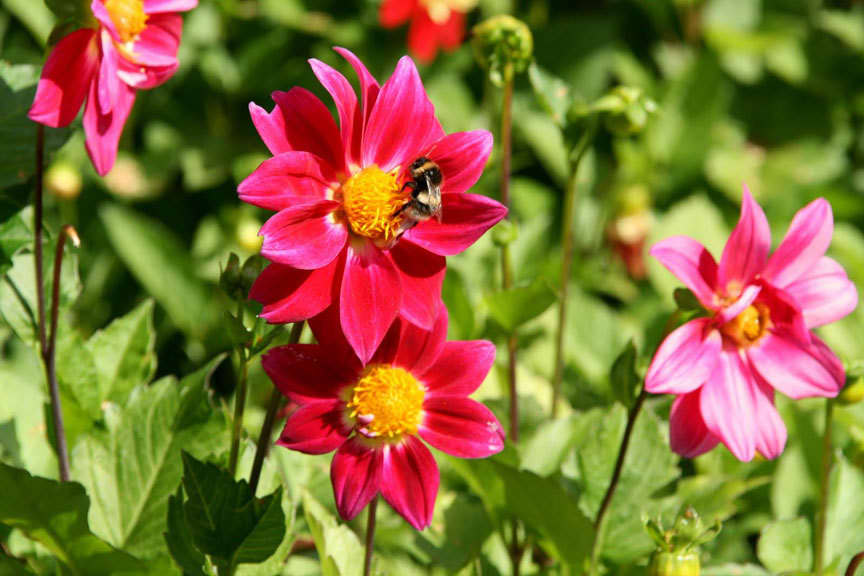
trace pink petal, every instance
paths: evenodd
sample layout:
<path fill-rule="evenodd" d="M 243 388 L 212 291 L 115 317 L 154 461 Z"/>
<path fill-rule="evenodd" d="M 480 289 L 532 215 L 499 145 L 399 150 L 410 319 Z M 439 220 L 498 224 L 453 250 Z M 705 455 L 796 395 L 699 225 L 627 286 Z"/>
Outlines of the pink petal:
<path fill-rule="evenodd" d="M 315 270 L 303 270 L 274 263 L 265 268 L 255 281 L 250 291 L 249 298 L 263 304 L 263 309 L 260 315 L 270 323 L 292 323 L 312 318 L 329 307 L 333 300 L 335 278 L 341 277 L 340 259 L 336 258 L 328 265 Z"/>
<path fill-rule="evenodd" d="M 309 319 L 310 328 L 316 340 L 322 348 L 326 350 L 333 363 L 358 373 L 362 370 L 363 366 L 345 336 L 342 329 L 338 296 L 333 299 L 333 304 L 322 312 Z M 343 276 L 344 256 L 340 256 L 341 263 L 336 272 L 336 278 L 341 280 Z M 336 285 L 335 290 L 340 288 Z M 379 349 L 383 346 L 383 342 Z"/>
<path fill-rule="evenodd" d="M 808 347 L 811 343 L 811 333 L 806 324 L 803 313 L 795 299 L 785 291 L 770 284 L 763 284 L 757 303 L 767 304 L 770 310 L 770 316 L 773 332 L 783 332 L 797 339 L 803 345 Z"/>
<path fill-rule="evenodd" d="M 457 457 L 466 458 L 484 458 L 500 452 L 504 448 L 505 434 L 495 415 L 484 405 L 468 398 L 453 396 L 426 397 L 423 407 L 423 420 L 418 432 L 423 439 L 435 448 Z"/>
<path fill-rule="evenodd" d="M 113 45 L 113 41 L 108 33 L 103 31 L 100 39 L 102 47 L 102 57 L 98 76 L 97 80 L 98 84 L 98 102 L 101 114 L 106 114 L 110 113 L 114 103 L 117 99 L 121 88 L 118 73 L 118 54 Z"/>
<path fill-rule="evenodd" d="M 364 130 L 368 122 L 380 91 L 380 86 L 361 61 L 351 52 L 345 48 L 337 47 L 333 49 L 349 62 L 357 75 L 360 83 L 363 107 L 363 122 Z"/>
<path fill-rule="evenodd" d="M 364 364 L 368 362 L 388 331 L 400 307 L 401 291 L 399 274 L 390 260 L 378 249 L 369 243 L 358 248 L 349 244 L 349 247 L 340 294 L 340 317 L 342 329 L 349 343 Z"/>
<path fill-rule="evenodd" d="M 380 6 L 379 13 L 379 21 L 382 26 L 386 28 L 392 28 L 400 25 L 404 23 L 409 19 L 417 4 L 417 0 L 383 0 Z"/>
<path fill-rule="evenodd" d="M 431 252 L 444 256 L 454 255 L 460 253 L 470 246 L 488 230 L 507 215 L 507 208 L 495 200 L 479 194 L 447 194 L 442 196 L 441 223 L 433 218 L 420 223 L 405 233 L 403 237 Z"/>
<path fill-rule="evenodd" d="M 836 356 L 815 334 L 811 336 L 813 342 L 809 346 L 783 332 L 769 332 L 755 345 L 747 349 L 747 355 L 756 370 L 763 379 L 775 389 L 794 399 L 810 397 L 835 397 L 845 382 L 845 374 L 842 364 Z"/>
<path fill-rule="evenodd" d="M 782 453 L 787 439 L 787 429 L 774 404 L 774 390 L 764 382 L 759 382 L 754 392 L 756 415 L 756 450 L 764 457 L 768 459 L 774 459 Z"/>
<path fill-rule="evenodd" d="M 110 14 L 104 4 L 104 0 L 92 0 L 90 7 L 93 14 L 103 28 L 108 31 L 112 39 L 117 42 L 122 44 L 122 40 L 120 38 Z"/>
<path fill-rule="evenodd" d="M 446 267 L 446 258 L 429 252 L 406 240 L 401 240 L 388 252 L 400 275 L 400 284 L 402 288 L 402 298 L 399 312 L 406 319 L 424 329 L 431 329 L 438 315 L 441 299 L 441 293 Z"/>
<path fill-rule="evenodd" d="M 434 60 L 440 46 L 439 31 L 439 25 L 432 21 L 426 9 L 421 8 L 416 10 L 412 19 L 408 34 L 407 42 L 412 54 L 424 63 L 429 63 Z"/>
<path fill-rule="evenodd" d="M 238 190 L 239 198 L 245 202 L 270 210 L 280 210 L 295 204 L 303 204 L 325 199 L 328 189 L 335 184 L 335 175 L 330 167 L 320 158 L 308 152 L 293 151 L 279 154 L 263 162 L 253 173 L 240 183 Z"/>
<path fill-rule="evenodd" d="M 277 444 L 286 448 L 309 454 L 324 454 L 337 449 L 343 444 L 351 431 L 351 427 L 346 424 L 343 418 L 345 402 L 338 400 L 314 402 L 302 405 L 289 415 Z"/>
<path fill-rule="evenodd" d="M 384 459 L 382 471 L 381 491 L 386 501 L 417 530 L 422 530 L 430 524 L 432 518 L 439 485 L 439 471 L 434 459 L 430 452 L 419 440 L 412 436 L 405 436 L 399 444 L 387 446 L 384 450 Z"/>
<path fill-rule="evenodd" d="M 708 430 L 722 441 L 737 459 L 746 462 L 751 461 L 755 453 L 757 429 L 755 420 L 756 414 L 754 391 L 757 385 L 752 375 L 736 349 L 721 352 L 717 368 L 701 389 L 700 402 L 701 413 Z"/>
<path fill-rule="evenodd" d="M 701 414 L 700 403 L 700 389 L 688 394 L 678 396 L 673 404 L 670 414 L 670 446 L 673 451 L 687 458 L 694 458 L 713 449 L 719 441 L 707 428 Z"/>
<path fill-rule="evenodd" d="M 699 318 L 682 325 L 667 336 L 658 349 L 649 367 L 645 380 L 646 391 L 656 394 L 687 394 L 701 387 L 716 369 L 722 345 L 722 338 L 719 332 L 712 327 L 711 319 Z"/>
<path fill-rule="evenodd" d="M 331 471 L 331 477 L 336 505 L 340 515 L 347 522 L 357 516 L 378 493 L 382 478 L 383 458 L 383 450 L 370 447 L 364 440 L 356 436 L 343 443 L 332 460 Z"/>
<path fill-rule="evenodd" d="M 745 185 L 742 201 L 740 220 L 727 241 L 722 255 L 718 272 L 718 286 L 723 290 L 731 281 L 740 285 L 747 285 L 763 268 L 767 260 L 771 245 L 770 227 L 763 211 L 753 198 Z"/>
<path fill-rule="evenodd" d="M 346 155 L 345 160 L 346 165 L 358 165 L 360 161 L 360 149 L 363 127 L 363 113 L 358 104 L 358 100 L 353 88 L 344 76 L 334 69 L 317 59 L 310 59 L 309 62 L 317 78 L 330 94 L 333 99 L 339 114 L 342 145 Z"/>
<path fill-rule="evenodd" d="M 831 241 L 833 230 L 833 216 L 830 204 L 824 198 L 818 198 L 803 208 L 794 217 L 785 237 L 768 262 L 763 272 L 763 276 L 777 286 L 782 288 L 792 283 L 812 269 L 824 255 Z"/>
<path fill-rule="evenodd" d="M 650 253 L 674 275 L 688 287 L 707 309 L 715 309 L 715 290 L 717 283 L 718 267 L 713 257 L 707 249 L 698 242 L 688 237 L 682 236 L 673 236 L 656 243 L 651 249 Z"/>
<path fill-rule="evenodd" d="M 762 291 L 763 287 L 759 285 L 751 284 L 744 289 L 737 301 L 722 309 L 716 316 L 717 320 L 721 323 L 727 322 L 733 319 L 750 306 L 755 301 Z"/>
<path fill-rule="evenodd" d="M 342 250 L 348 237 L 347 230 L 343 224 L 335 222 L 330 214 L 340 207 L 340 203 L 330 200 L 323 200 L 315 203 L 291 206 L 282 210 L 268 220 L 261 229 L 260 233 L 264 238 L 261 254 L 271 261 L 307 270 L 313 270 L 330 264 Z"/>
<path fill-rule="evenodd" d="M 320 157 L 337 171 L 347 172 L 344 163 L 344 156 L 340 135 L 334 119 L 327 107 L 312 93 L 300 87 L 296 87 L 286 92 L 273 92 L 272 97 L 281 113 L 288 150 L 280 150 L 280 152 L 292 150 L 307 151 Z"/>
<path fill-rule="evenodd" d="M 269 150 L 274 156 L 289 152 L 293 150 L 287 139 L 285 125 L 284 117 L 278 106 L 268 113 L 265 109 L 250 101 L 249 106 L 249 110 L 252 121 L 259 135 Z"/>
<path fill-rule="evenodd" d="M 429 369 L 420 374 L 419 378 L 427 388 L 427 398 L 443 396 L 467 396 L 471 394 L 482 384 L 494 363 L 496 352 L 494 344 L 485 340 L 473 341 L 449 341 L 444 343 L 443 348 Z"/>
<path fill-rule="evenodd" d="M 102 176 L 108 173 L 114 164 L 120 139 L 124 126 L 135 100 L 136 90 L 122 83 L 116 100 L 113 104 L 111 113 L 101 114 L 98 108 L 98 83 L 93 81 L 84 114 L 83 123 L 86 137 L 85 146 L 96 170 Z"/>
<path fill-rule="evenodd" d="M 355 380 L 357 375 L 352 367 L 346 367 L 334 361 L 327 349 L 319 345 L 305 344 L 290 344 L 270 349 L 262 358 L 262 367 L 279 390 L 291 400 L 302 404 L 316 402 L 338 400 L 341 390 Z"/>
<path fill-rule="evenodd" d="M 140 90 L 152 89 L 163 84 L 173 76 L 179 66 L 179 62 L 175 60 L 172 65 L 157 67 L 149 66 L 145 67 L 130 61 L 124 57 L 118 59 L 118 77 L 128 85 Z"/>
<path fill-rule="evenodd" d="M 182 17 L 178 14 L 155 14 L 150 16 L 144 29 L 135 41 L 132 50 L 134 54 L 136 63 L 142 66 L 148 67 L 177 68 L 177 54 L 182 35 L 183 24 Z"/>
<path fill-rule="evenodd" d="M 455 133 L 446 136 L 433 145 L 427 156 L 440 166 L 443 177 L 442 193 L 462 193 L 470 189 L 478 180 L 482 174 L 492 150 L 493 140 L 491 133 L 484 130 Z"/>
<path fill-rule="evenodd" d="M 392 76 L 383 86 L 368 121 L 362 141 L 362 166 L 369 166 L 375 164 L 385 171 L 410 163 L 429 149 L 432 144 L 443 137 L 444 133 L 435 116 L 434 108 L 427 96 L 413 61 L 407 57 L 403 57 L 399 62 Z M 405 129 L 410 124 L 410 130 Z"/>
<path fill-rule="evenodd" d="M 198 4 L 198 0 L 144 0 L 144 9 L 145 13 L 150 14 L 178 12 L 185 12 L 194 9 Z"/>
<path fill-rule="evenodd" d="M 96 31 L 91 29 L 79 29 L 62 38 L 52 50 L 43 68 L 33 103 L 28 115 L 31 120 L 52 127 L 66 126 L 74 120 L 83 103 L 99 65 L 99 49 L 96 40 Z"/>
<path fill-rule="evenodd" d="M 830 257 L 823 257 L 807 272 L 785 288 L 786 292 L 793 298 L 802 310 L 807 327 L 812 328 L 832 323 L 846 316 L 856 308 L 858 301 L 858 294 L 855 285 L 851 282 L 842 266 Z"/>
<path fill-rule="evenodd" d="M 416 375 L 424 375 L 429 367 L 437 361 L 446 345 L 446 341 L 449 317 L 446 307 L 440 302 L 436 319 L 430 330 L 424 330 L 409 322 L 401 322 L 400 338 L 393 362 L 394 365 L 402 366 Z"/>

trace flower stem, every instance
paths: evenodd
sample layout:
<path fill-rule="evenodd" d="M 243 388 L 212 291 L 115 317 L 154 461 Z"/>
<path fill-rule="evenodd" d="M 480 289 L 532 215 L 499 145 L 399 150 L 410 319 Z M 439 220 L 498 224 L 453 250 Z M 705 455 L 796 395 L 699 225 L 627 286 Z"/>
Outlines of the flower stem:
<path fill-rule="evenodd" d="M 255 495 L 260 478 L 264 460 L 268 452 L 272 435 L 272 431 L 283 398 L 281 392 L 274 386 L 268 406 L 266 416 L 259 435 L 256 446 L 256 450 L 250 477 L 250 484 L 251 494 Z M 305 322 L 301 321 L 293 324 L 289 339 L 290 344 L 295 344 L 299 341 L 302 334 Z"/>
<path fill-rule="evenodd" d="M 229 471 L 232 476 L 236 475 L 237 464 L 239 456 L 239 449 L 242 432 L 244 414 L 247 395 L 248 381 L 248 359 L 245 347 L 241 345 L 237 348 L 240 365 L 239 367 L 240 371 L 238 383 L 235 395 L 235 401 L 233 421 L 231 447 L 229 461 Z M 241 322 L 243 321 L 243 304 L 242 300 L 238 304 L 238 316 Z"/>
<path fill-rule="evenodd" d="M 817 524 L 814 547 L 814 570 L 816 576 L 822 576 L 824 569 L 824 543 L 827 520 L 827 512 L 829 493 L 830 476 L 833 460 L 831 432 L 833 419 L 833 410 L 834 402 L 830 398 L 826 400 L 825 427 L 823 438 L 823 447 L 819 505 L 817 516 Z"/>
<path fill-rule="evenodd" d="M 854 576 L 858 568 L 864 561 L 864 550 L 855 555 L 851 561 L 845 573 L 845 576 Z"/>
<path fill-rule="evenodd" d="M 606 518 L 616 489 L 620 479 L 624 463 L 635 423 L 646 398 L 647 394 L 643 386 L 642 390 L 629 411 L 628 418 L 611 480 L 600 506 L 594 524 L 595 533 L 592 549 L 591 572 L 592 576 L 598 573 L 599 554 L 602 549 Z"/>
<path fill-rule="evenodd" d="M 563 378 L 564 364 L 564 349 L 565 329 L 570 275 L 573 256 L 572 225 L 578 189 L 578 173 L 580 163 L 592 141 L 595 133 L 594 123 L 583 132 L 574 151 L 570 164 L 570 178 L 565 193 L 564 204 L 562 216 L 562 250 L 561 273 L 559 295 L 558 321 L 556 337 L 555 359 L 554 372 L 552 386 L 551 414 L 553 418 L 557 416 Z"/>
<path fill-rule="evenodd" d="M 364 576 L 371 576 L 372 561 L 374 545 L 374 540 L 376 525 L 376 514 L 379 497 L 376 495 L 371 501 L 367 509 L 367 524 L 365 541 Z"/>

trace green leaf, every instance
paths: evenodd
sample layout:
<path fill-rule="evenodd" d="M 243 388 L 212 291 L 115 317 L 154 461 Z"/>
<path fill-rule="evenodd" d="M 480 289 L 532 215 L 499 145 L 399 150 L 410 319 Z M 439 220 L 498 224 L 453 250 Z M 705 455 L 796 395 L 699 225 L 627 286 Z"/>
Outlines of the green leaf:
<path fill-rule="evenodd" d="M 183 451 L 183 485 L 188 498 L 184 505 L 184 513 L 192 538 L 199 550 L 215 558 L 230 569 L 241 563 L 255 563 L 264 561 L 274 553 L 282 542 L 285 532 L 285 519 L 282 507 L 282 488 L 262 499 L 254 498 L 247 482 L 243 480 L 237 482 L 226 472 L 212 464 L 200 462 L 187 453 Z"/>
<path fill-rule="evenodd" d="M 829 496 L 825 537 L 825 564 L 829 565 L 840 559 L 843 565 L 853 555 L 864 549 L 864 489 L 864 472 L 852 465 L 842 456 L 836 460 L 830 479 Z"/>
<path fill-rule="evenodd" d="M 195 546 L 185 520 L 183 509 L 183 496 L 182 489 L 178 489 L 177 493 L 169 498 L 168 503 L 167 529 L 164 535 L 171 557 L 184 574 L 190 576 L 204 576 L 203 568 L 206 563 L 205 557 Z"/>
<path fill-rule="evenodd" d="M 39 78 L 40 67 L 26 65 L 13 65 L 0 61 L 0 189 L 26 182 L 35 172 L 35 152 L 37 125 L 27 117 L 35 95 L 35 88 Z M 12 9 L 35 13 L 44 11 L 49 19 L 46 26 L 40 15 L 30 21 L 38 30 L 38 36 L 43 39 L 47 37 L 51 27 L 50 14 L 41 3 L 36 3 L 25 0 L 3 0 Z M 45 150 L 48 155 L 61 146 L 72 132 L 67 128 L 59 129 L 45 128 Z"/>
<path fill-rule="evenodd" d="M 630 407 L 635 398 L 640 381 L 639 377 L 636 371 L 636 365 L 637 353 L 635 345 L 631 340 L 625 347 L 613 364 L 610 373 L 610 383 L 613 394 L 617 400 L 626 407 Z"/>
<path fill-rule="evenodd" d="M 99 212 L 108 233 L 109 238 L 118 255 L 136 278 L 165 309 L 176 325 L 189 334 L 200 336 L 213 326 L 217 317 L 215 313 L 216 307 L 212 305 L 212 293 L 193 273 L 194 267 L 187 250 L 173 232 L 160 223 L 149 219 L 127 208 L 116 205 L 107 205 Z"/>
<path fill-rule="evenodd" d="M 28 223 L 31 217 L 31 210 L 27 208 L 15 214 L 10 218 L 4 222 L 0 223 L 0 276 L 2 276 L 6 270 L 12 266 L 12 257 L 23 247 L 33 242 L 33 238 L 32 231 Z"/>
<path fill-rule="evenodd" d="M 96 537 L 88 527 L 87 518 L 90 502 L 81 485 L 73 482 L 60 483 L 52 480 L 31 476 L 27 471 L 0 464 L 0 491 L 4 495 L 0 500 L 0 522 L 18 529 L 47 548 L 71 574 L 85 576 L 109 575 L 139 570 L 142 566 L 139 561 Z"/>
<path fill-rule="evenodd" d="M 87 343 L 87 349 L 93 357 L 98 373 L 98 380 L 101 399 L 122 404 L 135 386 L 149 382 L 156 370 L 155 337 L 153 326 L 153 300 L 146 300 L 126 315 L 111 322 L 106 328 L 95 333 Z"/>
<path fill-rule="evenodd" d="M 556 555 L 563 561 L 573 566 L 580 566 L 590 553 L 594 532 L 592 523 L 582 512 L 576 500 L 565 491 L 556 479 L 544 478 L 528 471 L 516 469 L 498 462 L 493 462 L 498 474 L 504 480 L 507 506 L 523 521 L 536 529 L 552 542 Z"/>
<path fill-rule="evenodd" d="M 322 576 L 360 576 L 362 572 L 364 553 L 364 549 L 357 537 L 347 526 L 340 525 L 332 515 L 316 500 L 307 492 L 303 493 L 303 506 L 306 520 L 309 526 L 320 559 Z"/>
<path fill-rule="evenodd" d="M 223 418 L 208 406 L 206 381 L 225 356 L 220 356 L 179 383 L 174 378 L 164 378 L 149 386 L 140 386 L 133 390 L 127 405 L 112 418 L 108 431 L 90 434 L 79 442 L 73 453 L 73 475 L 87 487 L 93 499 L 91 521 L 94 531 L 113 544 L 142 558 L 151 558 L 164 552 L 162 535 L 166 528 L 168 500 L 179 484 L 182 477 L 181 448 L 204 457 L 227 443 Z"/>
<path fill-rule="evenodd" d="M 487 294 L 485 300 L 491 316 L 504 329 L 509 332 L 513 332 L 523 325 L 537 317 L 552 305 L 557 299 L 557 293 L 543 280 L 538 280 L 528 286 L 513 288 L 508 290 Z"/>
<path fill-rule="evenodd" d="M 430 557 L 433 564 L 444 568 L 450 573 L 457 573 L 479 554 L 484 543 L 492 533 L 493 527 L 483 507 L 479 502 L 460 494 L 444 512 L 444 532 L 442 536 L 440 545 L 434 546 L 427 540 L 422 541 L 421 547 L 425 548 Z"/>
<path fill-rule="evenodd" d="M 812 536 L 810 522 L 805 517 L 787 520 L 780 520 L 767 525 L 762 529 L 757 549 L 757 554 L 761 563 L 771 571 L 775 573 L 782 573 L 792 571 L 807 571 L 811 569 L 813 560 L 812 549 Z"/>
<path fill-rule="evenodd" d="M 563 128 L 567 122 L 567 114 L 573 102 L 570 88 L 566 82 L 540 67 L 536 63 L 532 63 L 528 71 L 529 79 L 536 98 L 543 108 L 558 126 Z"/>

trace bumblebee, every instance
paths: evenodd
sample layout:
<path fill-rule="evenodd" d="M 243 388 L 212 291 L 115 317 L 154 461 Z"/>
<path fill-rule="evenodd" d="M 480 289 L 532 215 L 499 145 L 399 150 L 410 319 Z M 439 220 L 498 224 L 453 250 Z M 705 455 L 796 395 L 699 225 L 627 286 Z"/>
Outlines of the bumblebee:
<path fill-rule="evenodd" d="M 411 163 L 409 168 L 411 179 L 405 182 L 402 189 L 411 188 L 411 198 L 398 210 L 394 216 L 402 214 L 405 218 L 402 228 L 403 232 L 420 222 L 427 220 L 434 216 L 440 223 L 441 217 L 441 188 L 443 177 L 439 166 L 433 161 L 426 157 L 419 157 Z"/>

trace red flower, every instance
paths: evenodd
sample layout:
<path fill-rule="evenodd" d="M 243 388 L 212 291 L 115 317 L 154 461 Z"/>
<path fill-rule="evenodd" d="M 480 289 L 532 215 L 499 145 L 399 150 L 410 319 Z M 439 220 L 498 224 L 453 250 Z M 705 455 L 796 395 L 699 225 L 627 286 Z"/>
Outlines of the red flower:
<path fill-rule="evenodd" d="M 36 122 L 53 127 L 66 126 L 74 120 L 86 98 L 87 102 L 83 121 L 86 138 L 86 147 L 97 172 L 104 177 L 113 167 L 121 134 L 138 90 L 156 87 L 169 79 L 178 68 L 177 53 L 182 33 L 182 18 L 179 13 L 196 7 L 198 0 L 93 0 L 91 6 L 95 27 L 79 29 L 62 38 L 53 49 L 43 69 L 29 117 Z"/>
<path fill-rule="evenodd" d="M 379 19 L 382 26 L 389 28 L 397 27 L 411 20 L 408 36 L 408 45 L 413 55 L 424 62 L 433 61 L 440 47 L 448 51 L 452 51 L 461 45 L 465 34 L 465 14 L 477 4 L 476 0 L 384 0 L 380 6 Z"/>
<path fill-rule="evenodd" d="M 294 344 L 273 349 L 262 358 L 263 367 L 281 392 L 300 406 L 289 417 L 277 444 L 306 453 L 321 454 L 336 450 L 330 471 L 339 515 L 348 520 L 353 518 L 379 493 L 415 528 L 422 531 L 431 521 L 439 483 L 439 472 L 432 454 L 419 438 L 436 448 L 459 458 L 484 458 L 503 450 L 504 433 L 497 419 L 487 407 L 467 397 L 479 387 L 494 362 L 495 346 L 489 341 L 445 341 L 448 318 L 444 306 L 430 332 L 398 319 L 368 365 L 362 366 L 338 331 L 338 319 L 332 314 L 323 314 L 310 323 L 323 345 Z"/>
<path fill-rule="evenodd" d="M 401 59 L 392 77 L 381 88 L 353 53 L 337 49 L 352 65 L 359 77 L 363 96 L 362 108 L 350 84 L 341 74 L 320 61 L 310 60 L 313 71 L 334 99 L 341 124 L 341 133 L 325 105 L 302 87 L 272 94 L 277 106 L 270 113 L 250 103 L 252 120 L 274 157 L 266 161 L 238 187 L 241 200 L 278 212 L 260 230 L 264 238 L 262 254 L 274 263 L 265 269 L 254 285 L 249 296 L 265 305 L 261 316 L 272 322 L 294 322 L 312 317 L 338 303 L 341 329 L 364 364 L 370 359 L 398 313 L 421 328 L 430 329 L 436 317 L 447 256 L 461 252 L 506 215 L 506 207 L 486 196 L 464 193 L 479 179 L 492 147 L 492 136 L 485 131 L 444 134 L 411 59 Z M 403 232 L 407 220 L 400 210 L 410 198 L 408 165 L 422 156 L 438 164 L 443 177 L 441 219 L 430 218 Z"/>

